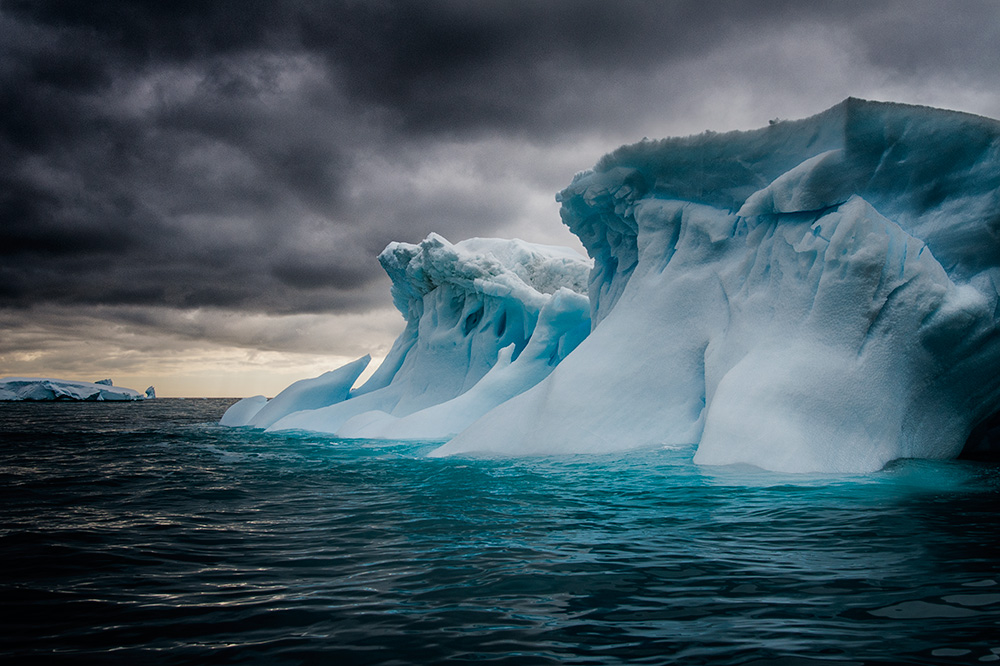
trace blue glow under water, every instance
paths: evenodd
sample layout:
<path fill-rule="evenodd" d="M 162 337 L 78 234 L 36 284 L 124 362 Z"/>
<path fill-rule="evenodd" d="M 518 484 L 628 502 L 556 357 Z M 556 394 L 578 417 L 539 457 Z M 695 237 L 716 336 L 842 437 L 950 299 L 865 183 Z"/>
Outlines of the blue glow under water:
<path fill-rule="evenodd" d="M 159 400 L 135 403 L 0 403 L 0 613 L 0 658 L 10 663 L 38 660 L 132 663 L 402 664 L 406 663 L 641 664 L 989 663 L 1000 659 L 1000 467 L 980 463 L 904 461 L 874 475 L 847 478 L 787 476 L 746 469 L 695 467 L 689 451 L 653 450 L 613 456 L 500 460 L 428 459 L 431 445 L 341 441 L 315 435 L 271 434 L 214 425 L 231 400 Z"/>

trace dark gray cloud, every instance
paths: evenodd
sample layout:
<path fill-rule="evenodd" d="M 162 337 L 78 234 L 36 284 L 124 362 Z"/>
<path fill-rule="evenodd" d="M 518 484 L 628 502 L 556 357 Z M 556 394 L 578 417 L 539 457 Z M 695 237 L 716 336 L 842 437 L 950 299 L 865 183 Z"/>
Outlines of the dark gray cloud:
<path fill-rule="evenodd" d="M 671 115 L 693 117 L 724 104 L 733 90 L 755 103 L 777 86 L 775 99 L 796 100 L 786 117 L 822 95 L 808 84 L 832 89 L 811 112 L 858 92 L 844 82 L 835 86 L 805 69 L 826 61 L 828 53 L 844 54 L 836 67 L 856 68 L 864 89 L 886 80 L 901 88 L 934 80 L 961 80 L 966 91 L 990 89 L 1000 68 L 1000 4 L 989 0 L 958 3 L 738 1 L 358 2 L 114 2 L 7 0 L 0 8 L 0 307 L 25 307 L 39 303 L 227 308 L 272 313 L 361 311 L 388 303 L 386 284 L 374 256 L 391 239 L 415 241 L 434 229 L 453 239 L 524 231 L 531 211 L 525 197 L 528 178 L 550 194 L 571 176 L 566 157 L 593 136 L 638 139 Z M 559 168 L 543 169 L 535 163 L 548 149 Z M 524 145 L 538 152 L 528 165 Z"/>

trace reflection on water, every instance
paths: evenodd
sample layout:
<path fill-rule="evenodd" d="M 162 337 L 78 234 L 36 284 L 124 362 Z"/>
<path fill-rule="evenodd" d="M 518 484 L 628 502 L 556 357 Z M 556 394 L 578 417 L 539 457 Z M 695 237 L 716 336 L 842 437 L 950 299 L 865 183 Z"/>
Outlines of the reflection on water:
<path fill-rule="evenodd" d="M 18 660 L 38 657 L 129 662 L 429 663 L 489 660 L 503 663 L 976 663 L 1000 660 L 1000 501 L 1000 467 L 966 461 L 902 461 L 877 474 L 851 477 L 779 475 L 748 468 L 696 468 L 689 450 L 648 450 L 625 455 L 501 460 L 425 458 L 432 445 L 331 440 L 317 435 L 271 434 L 214 426 L 228 402 L 159 400 L 125 404 L 0 405 L 0 604 L 8 620 L 0 631 L 0 655 Z"/>

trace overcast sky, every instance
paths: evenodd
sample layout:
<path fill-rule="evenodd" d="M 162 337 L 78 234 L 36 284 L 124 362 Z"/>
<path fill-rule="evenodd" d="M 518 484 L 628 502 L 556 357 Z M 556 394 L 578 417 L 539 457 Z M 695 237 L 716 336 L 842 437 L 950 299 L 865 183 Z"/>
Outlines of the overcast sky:
<path fill-rule="evenodd" d="M 639 139 L 764 126 L 769 119 L 811 116 L 849 96 L 938 106 L 1000 118 L 1000 2 L 994 1 L 605 1 L 467 2 L 296 1 L 168 2 L 0 0 L 0 374 L 113 380 L 136 389 L 154 383 L 161 395 L 272 395 L 293 380 L 320 373 L 366 353 L 382 357 L 403 324 L 375 255 L 391 240 L 417 242 L 433 230 L 455 242 L 473 236 L 497 236 L 579 246 L 560 223 L 554 194 L 604 153 Z"/>

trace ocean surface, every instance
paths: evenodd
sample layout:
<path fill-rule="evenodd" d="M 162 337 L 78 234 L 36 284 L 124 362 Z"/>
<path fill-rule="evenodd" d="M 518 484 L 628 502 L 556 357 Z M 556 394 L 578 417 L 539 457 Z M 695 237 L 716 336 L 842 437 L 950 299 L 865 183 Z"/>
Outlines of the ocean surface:
<path fill-rule="evenodd" d="M 1000 467 L 989 463 L 901 461 L 876 474 L 850 477 L 780 475 L 747 468 L 700 468 L 691 462 L 692 451 L 658 449 L 608 456 L 519 459 L 429 459 L 430 444 L 341 441 L 313 434 L 270 434 L 215 425 L 231 400 L 158 400 L 134 403 L 0 403 L 0 659 L 3 663 L 266 664 L 948 664 L 1000 662 Z"/>

